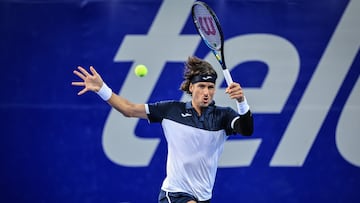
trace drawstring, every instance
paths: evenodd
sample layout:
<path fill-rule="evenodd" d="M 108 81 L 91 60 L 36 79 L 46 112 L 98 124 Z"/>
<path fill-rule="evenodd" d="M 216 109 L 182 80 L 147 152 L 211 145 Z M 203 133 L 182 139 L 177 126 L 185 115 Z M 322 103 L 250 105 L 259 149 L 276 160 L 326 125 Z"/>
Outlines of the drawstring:
<path fill-rule="evenodd" d="M 169 192 L 167 190 L 166 192 L 166 197 L 168 201 L 168 203 L 172 203 L 171 202 L 169 195 L 168 196 Z"/>

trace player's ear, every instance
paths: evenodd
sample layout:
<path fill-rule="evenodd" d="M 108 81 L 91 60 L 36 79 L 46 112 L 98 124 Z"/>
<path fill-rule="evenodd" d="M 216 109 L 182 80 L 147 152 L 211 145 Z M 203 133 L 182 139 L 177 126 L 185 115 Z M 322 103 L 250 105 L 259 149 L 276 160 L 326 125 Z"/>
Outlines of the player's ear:
<path fill-rule="evenodd" d="M 189 88 L 189 92 L 192 93 L 193 91 L 194 86 L 192 85 L 194 84 L 190 83 Z"/>

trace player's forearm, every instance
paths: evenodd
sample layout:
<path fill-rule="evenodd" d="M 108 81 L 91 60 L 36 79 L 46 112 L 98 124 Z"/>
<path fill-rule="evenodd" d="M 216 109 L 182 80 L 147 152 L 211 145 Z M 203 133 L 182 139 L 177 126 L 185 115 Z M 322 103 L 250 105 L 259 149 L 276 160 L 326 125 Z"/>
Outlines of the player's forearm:
<path fill-rule="evenodd" d="M 147 116 L 144 104 L 135 104 L 129 101 L 125 98 L 113 93 L 111 89 L 107 86 L 105 82 L 103 82 L 102 86 L 99 91 L 95 91 L 103 100 L 108 102 L 109 106 L 110 105 L 125 116 L 128 117 L 147 118 Z"/>
<path fill-rule="evenodd" d="M 147 117 L 147 115 L 145 109 L 145 105 L 143 104 L 137 104 L 133 103 L 121 96 L 120 96 L 113 93 L 112 94 L 109 100 L 107 101 L 109 105 L 110 105 L 125 116 L 128 117 L 144 118 L 145 120 Z"/>
<path fill-rule="evenodd" d="M 234 129 L 236 132 L 241 134 L 245 136 L 251 136 L 253 132 L 253 120 L 252 113 L 251 113 L 249 105 L 248 105 L 246 97 L 243 97 L 242 101 L 237 103 L 238 113 L 240 114 L 240 118 L 236 120 L 234 125 Z"/>
<path fill-rule="evenodd" d="M 129 101 L 125 99 L 124 98 L 114 94 L 113 92 L 112 95 L 108 101 L 107 101 L 109 105 L 110 105 L 125 116 L 127 117 L 131 117 L 129 110 L 129 105 L 130 107 Z"/>
<path fill-rule="evenodd" d="M 253 118 L 252 114 L 250 110 L 248 110 L 246 114 L 239 116 L 241 117 L 237 119 L 234 124 L 234 130 L 238 133 L 245 136 L 251 136 L 253 133 Z"/>

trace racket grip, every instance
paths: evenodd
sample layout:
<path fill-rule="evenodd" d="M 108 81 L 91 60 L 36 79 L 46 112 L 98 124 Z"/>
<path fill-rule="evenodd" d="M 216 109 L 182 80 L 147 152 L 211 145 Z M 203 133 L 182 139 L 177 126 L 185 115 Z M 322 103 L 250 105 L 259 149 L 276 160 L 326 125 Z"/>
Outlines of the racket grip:
<path fill-rule="evenodd" d="M 233 82 L 232 78 L 228 69 L 223 69 L 223 74 L 225 79 L 228 86 Z"/>
<path fill-rule="evenodd" d="M 233 83 L 233 82 L 232 78 L 228 69 L 223 69 L 223 74 L 225 79 L 228 86 L 232 83 Z M 236 99 L 236 103 L 239 104 L 239 103 Z"/>

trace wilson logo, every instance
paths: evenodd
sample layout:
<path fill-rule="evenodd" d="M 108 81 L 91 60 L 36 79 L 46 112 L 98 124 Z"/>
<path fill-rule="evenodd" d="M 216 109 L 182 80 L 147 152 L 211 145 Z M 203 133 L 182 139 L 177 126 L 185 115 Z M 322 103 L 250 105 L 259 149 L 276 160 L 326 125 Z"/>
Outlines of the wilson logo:
<path fill-rule="evenodd" d="M 211 17 L 200 17 L 198 18 L 201 28 L 201 30 L 207 35 L 216 35 L 216 31 L 214 23 Z"/>

